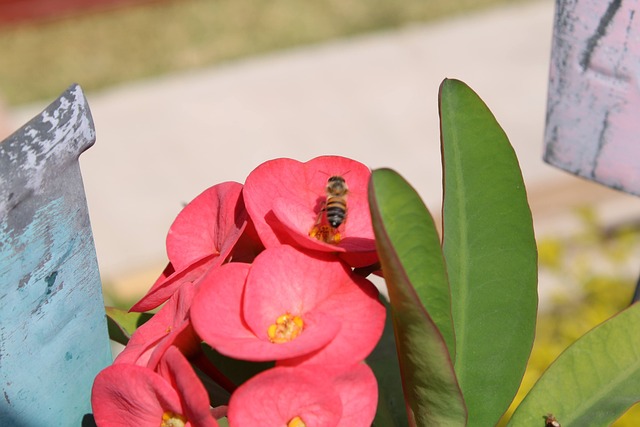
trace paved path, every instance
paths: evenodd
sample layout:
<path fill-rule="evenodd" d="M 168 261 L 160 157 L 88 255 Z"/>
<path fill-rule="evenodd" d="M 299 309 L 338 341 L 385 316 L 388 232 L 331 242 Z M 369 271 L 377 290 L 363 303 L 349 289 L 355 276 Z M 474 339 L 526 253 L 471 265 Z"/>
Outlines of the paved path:
<path fill-rule="evenodd" d="M 571 224 L 568 206 L 590 200 L 602 201 L 603 210 L 614 217 L 640 213 L 638 200 L 574 178 L 541 162 L 549 54 L 553 16 L 553 0 L 539 0 L 523 5 L 507 6 L 428 25 L 412 27 L 235 62 L 227 65 L 130 84 L 88 95 L 97 129 L 97 144 L 80 158 L 103 279 L 116 282 L 144 270 L 156 273 L 165 260 L 164 239 L 169 226 L 182 205 L 210 185 L 227 180 L 241 181 L 259 163 L 278 156 L 304 160 L 323 154 L 339 154 L 358 159 L 373 168 L 393 167 L 414 184 L 436 216 L 440 211 L 441 179 L 437 109 L 437 90 L 444 77 L 463 79 L 485 100 L 507 132 L 519 156 L 528 186 L 538 232 L 566 229 Z M 36 113 L 40 106 L 31 106 L 12 112 L 17 126 Z"/>

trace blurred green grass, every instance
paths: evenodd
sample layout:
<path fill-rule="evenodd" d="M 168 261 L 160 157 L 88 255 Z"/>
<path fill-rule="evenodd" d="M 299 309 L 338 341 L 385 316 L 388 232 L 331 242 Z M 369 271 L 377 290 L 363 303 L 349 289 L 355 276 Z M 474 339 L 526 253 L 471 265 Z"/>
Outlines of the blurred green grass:
<path fill-rule="evenodd" d="M 526 0 L 340 0 L 314 1 L 285 0 L 185 0 L 158 3 L 84 15 L 59 21 L 0 28 L 0 98 L 10 106 L 55 97 L 73 82 L 80 83 L 87 92 L 120 83 L 219 63 L 262 53 L 369 32 L 395 28 L 405 25 L 425 22 L 502 3 L 518 3 Z"/>

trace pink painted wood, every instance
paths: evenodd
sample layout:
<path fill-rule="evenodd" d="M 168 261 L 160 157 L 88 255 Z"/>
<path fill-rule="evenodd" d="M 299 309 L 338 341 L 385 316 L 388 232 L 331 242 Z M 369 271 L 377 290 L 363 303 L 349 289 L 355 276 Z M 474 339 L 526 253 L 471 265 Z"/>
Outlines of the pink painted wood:
<path fill-rule="evenodd" d="M 640 0 L 556 0 L 556 6 L 549 85 L 544 160 L 551 164 L 580 176 L 629 193 L 640 195 Z"/>

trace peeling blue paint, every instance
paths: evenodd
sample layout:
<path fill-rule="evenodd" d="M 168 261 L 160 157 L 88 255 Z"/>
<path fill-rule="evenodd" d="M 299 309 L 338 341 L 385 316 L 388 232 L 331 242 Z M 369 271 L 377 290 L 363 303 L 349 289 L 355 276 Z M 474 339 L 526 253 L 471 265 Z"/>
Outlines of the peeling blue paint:
<path fill-rule="evenodd" d="M 89 110 L 80 87 L 73 86 L 41 114 L 0 144 L 0 232 L 0 387 L 2 394 L 0 401 L 0 425 L 35 427 L 50 425 L 51 420 L 61 421 L 65 425 L 79 426 L 90 411 L 90 392 L 94 376 L 111 362 L 111 358 L 98 269 L 77 156 L 93 144 L 95 134 Z"/>

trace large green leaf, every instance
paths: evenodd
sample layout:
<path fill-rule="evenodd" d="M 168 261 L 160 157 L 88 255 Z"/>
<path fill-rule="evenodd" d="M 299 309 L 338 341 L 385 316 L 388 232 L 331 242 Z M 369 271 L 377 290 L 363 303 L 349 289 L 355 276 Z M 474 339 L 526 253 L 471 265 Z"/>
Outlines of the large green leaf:
<path fill-rule="evenodd" d="M 412 258 L 409 253 L 416 245 L 415 240 L 424 239 L 424 235 L 410 231 L 420 231 L 425 218 L 416 215 L 414 191 L 392 170 L 378 170 L 373 172 L 369 188 L 369 199 L 378 252 L 389 294 L 397 348 L 405 398 L 409 409 L 409 424 L 413 426 L 464 426 L 466 421 L 466 410 L 460 389 L 457 383 L 449 352 L 443 337 L 422 304 L 411 282 L 408 271 L 414 271 L 416 259 Z M 434 244 L 430 251 L 440 252 L 439 241 Z"/>
<path fill-rule="evenodd" d="M 440 111 L 444 177 L 443 248 L 452 295 L 452 310 L 456 340 L 455 370 L 469 411 L 469 425 L 486 427 L 495 424 L 511 402 L 520 384 L 533 343 L 537 305 L 537 256 L 531 215 L 517 158 L 505 134 L 484 102 L 463 82 L 445 79 L 440 88 Z"/>
<path fill-rule="evenodd" d="M 640 400 L 640 304 L 637 303 L 587 333 L 568 348 L 544 373 L 516 410 L 508 425 L 513 427 L 543 425 L 543 417 L 551 412 L 563 427 L 608 426 L 625 412 L 631 405 Z"/>
<path fill-rule="evenodd" d="M 373 178 L 379 210 L 389 240 L 422 304 L 438 328 L 446 343 L 452 359 L 455 355 L 455 339 L 451 311 L 451 294 L 438 233 L 431 215 L 418 194 L 400 175 L 389 169 L 374 170 Z"/>

